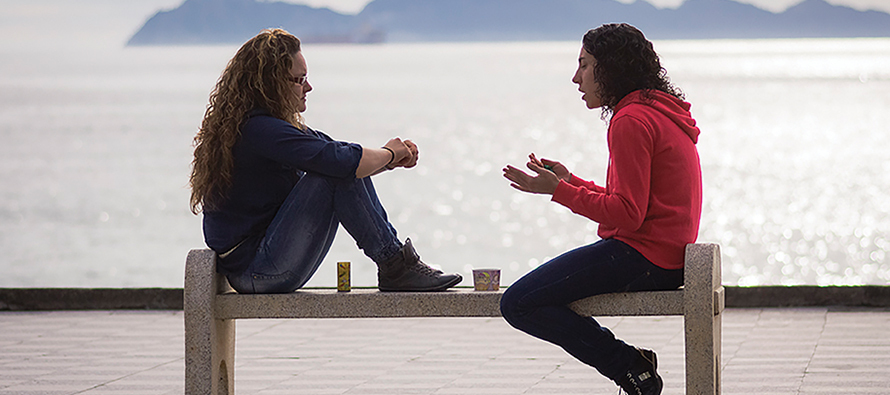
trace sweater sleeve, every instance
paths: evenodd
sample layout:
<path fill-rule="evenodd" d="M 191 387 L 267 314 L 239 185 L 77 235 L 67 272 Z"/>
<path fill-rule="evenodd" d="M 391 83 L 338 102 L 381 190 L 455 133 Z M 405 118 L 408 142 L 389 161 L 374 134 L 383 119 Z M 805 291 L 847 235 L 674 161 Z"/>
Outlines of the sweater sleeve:
<path fill-rule="evenodd" d="M 573 186 L 582 187 L 592 191 L 601 193 L 605 192 L 605 188 L 596 184 L 595 182 L 585 180 L 580 178 L 573 174 L 572 174 L 568 183 Z"/>
<path fill-rule="evenodd" d="M 250 127 L 243 127 L 242 137 L 247 145 L 259 155 L 279 163 L 304 171 L 317 173 L 339 178 L 353 177 L 362 155 L 362 147 L 357 144 L 333 140 L 325 134 L 308 129 L 303 131 L 286 122 L 268 117 L 256 117 L 247 122 Z"/>
<path fill-rule="evenodd" d="M 592 183 L 578 179 L 574 175 L 569 183 L 561 181 L 553 195 L 552 200 L 567 207 L 576 213 L 606 226 L 630 230 L 636 230 L 641 226 L 646 214 L 649 196 L 653 142 L 652 136 L 644 125 L 632 117 L 613 118 L 608 135 L 608 141 L 610 160 L 605 188 L 597 186 L 589 187 Z"/>

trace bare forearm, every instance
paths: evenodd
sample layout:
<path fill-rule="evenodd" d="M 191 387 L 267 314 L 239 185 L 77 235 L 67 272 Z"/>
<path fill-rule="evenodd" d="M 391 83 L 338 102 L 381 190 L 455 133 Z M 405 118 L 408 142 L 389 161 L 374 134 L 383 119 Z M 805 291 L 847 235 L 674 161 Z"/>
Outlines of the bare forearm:
<path fill-rule="evenodd" d="M 356 171 L 356 178 L 363 178 L 369 176 L 374 175 L 386 170 L 385 166 L 391 162 L 393 158 L 393 153 L 387 149 L 381 148 L 374 148 L 362 147 L 362 156 Z"/>

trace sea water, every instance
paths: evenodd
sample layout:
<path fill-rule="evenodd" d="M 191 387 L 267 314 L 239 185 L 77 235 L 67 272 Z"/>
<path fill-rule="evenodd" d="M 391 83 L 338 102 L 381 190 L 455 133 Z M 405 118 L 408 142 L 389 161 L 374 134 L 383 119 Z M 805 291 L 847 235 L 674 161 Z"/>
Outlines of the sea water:
<path fill-rule="evenodd" d="M 523 166 L 529 153 L 562 161 L 578 176 L 603 183 L 608 157 L 605 139 L 606 124 L 598 110 L 586 110 L 572 79 L 581 45 L 577 42 L 431 43 L 364 45 L 303 45 L 313 91 L 308 96 L 307 123 L 337 138 L 375 147 L 395 136 L 414 140 L 421 150 L 418 167 L 375 176 L 378 191 L 401 238 L 410 237 L 425 261 L 446 271 L 463 273 L 468 286 L 473 267 L 500 267 L 503 285 L 568 249 L 596 241 L 596 224 L 541 196 L 514 191 L 500 173 L 505 164 Z M 238 46 L 121 48 L 69 50 L 56 47 L 0 51 L 0 274 L 0 287 L 181 287 L 187 250 L 204 247 L 200 217 L 190 213 L 188 180 L 194 138 L 216 79 Z M 720 243 L 723 251 L 723 276 L 725 284 L 889 284 L 890 273 L 890 39 L 798 39 L 655 41 L 671 80 L 685 92 L 702 132 L 698 145 L 704 176 L 704 204 L 699 241 Z M 352 261 L 353 286 L 376 285 L 375 268 L 343 230 L 310 285 L 334 286 L 337 261 Z"/>

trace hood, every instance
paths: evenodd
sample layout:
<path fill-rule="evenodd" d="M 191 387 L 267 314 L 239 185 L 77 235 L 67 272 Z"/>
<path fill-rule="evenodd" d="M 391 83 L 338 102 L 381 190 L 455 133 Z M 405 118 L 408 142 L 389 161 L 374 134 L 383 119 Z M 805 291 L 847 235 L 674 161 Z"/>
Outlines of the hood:
<path fill-rule="evenodd" d="M 623 98 L 615 107 L 614 114 L 618 113 L 620 109 L 632 103 L 641 103 L 653 108 L 664 115 L 674 123 L 690 137 L 693 143 L 697 143 L 700 130 L 690 112 L 691 104 L 664 92 L 656 90 L 648 90 L 649 98 L 643 97 L 643 90 L 632 92 Z"/>

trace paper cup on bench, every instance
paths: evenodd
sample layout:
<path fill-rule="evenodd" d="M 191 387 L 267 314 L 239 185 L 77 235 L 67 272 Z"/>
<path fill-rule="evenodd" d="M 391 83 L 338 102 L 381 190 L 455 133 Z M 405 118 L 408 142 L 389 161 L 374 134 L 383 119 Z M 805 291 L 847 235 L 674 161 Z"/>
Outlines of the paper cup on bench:
<path fill-rule="evenodd" d="M 472 269 L 475 291 L 499 291 L 500 269 Z"/>

